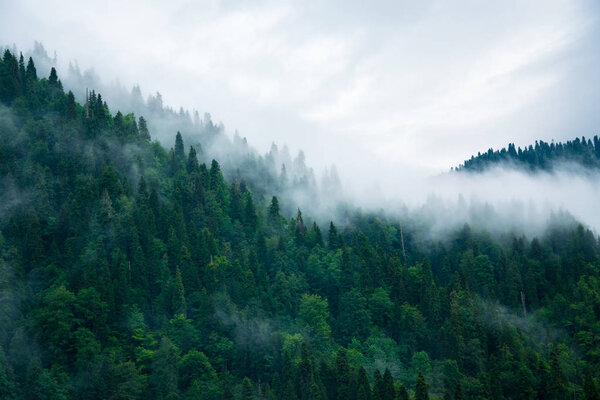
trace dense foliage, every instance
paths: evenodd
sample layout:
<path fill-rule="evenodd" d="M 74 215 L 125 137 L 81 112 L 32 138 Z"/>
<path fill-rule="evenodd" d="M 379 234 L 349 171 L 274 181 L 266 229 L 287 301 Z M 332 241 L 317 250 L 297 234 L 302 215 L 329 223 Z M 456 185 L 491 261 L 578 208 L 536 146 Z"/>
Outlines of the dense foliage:
<path fill-rule="evenodd" d="M 600 168 L 600 138 L 594 136 L 593 140 L 584 137 L 565 142 L 548 143 L 541 140 L 523 149 L 517 148 L 512 143 L 508 145 L 508 149 L 504 148 L 495 151 L 491 148 L 485 153 L 479 153 L 463 163 L 455 170 L 477 171 L 479 172 L 498 164 L 510 165 L 535 171 L 539 170 L 552 171 L 558 164 L 568 163 L 578 165 L 587 168 Z"/>
<path fill-rule="evenodd" d="M 265 201 L 251 192 L 252 182 L 224 179 L 219 162 L 200 163 L 194 146 L 187 150 L 179 133 L 170 151 L 152 141 L 144 118 L 110 112 L 101 95 L 91 92 L 84 105 L 76 103 L 71 92 L 65 93 L 54 69 L 48 78 L 39 79 L 32 59 L 27 64 L 6 50 L 0 68 L 0 399 L 280 399 L 377 400 L 445 398 L 464 399 L 597 399 L 600 358 L 600 245 L 592 233 L 581 226 L 552 228 L 544 237 L 531 239 L 513 235 L 496 237 L 466 226 L 444 239 L 426 239 L 418 230 L 377 215 L 349 213 L 344 225 L 311 220 L 299 211 L 288 219 L 276 195 Z"/>

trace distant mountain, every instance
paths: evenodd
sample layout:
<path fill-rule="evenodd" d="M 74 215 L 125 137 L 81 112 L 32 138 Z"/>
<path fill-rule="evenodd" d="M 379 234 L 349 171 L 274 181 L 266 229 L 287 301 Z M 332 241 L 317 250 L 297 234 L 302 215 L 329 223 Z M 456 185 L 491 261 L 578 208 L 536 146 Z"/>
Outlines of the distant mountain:
<path fill-rule="evenodd" d="M 535 144 L 522 149 L 512 143 L 500 150 L 489 149 L 486 153 L 478 153 L 453 170 L 459 171 L 480 172 L 492 167 L 500 165 L 508 165 L 533 171 L 552 171 L 557 165 L 567 163 L 578 164 L 586 168 L 600 168 L 600 139 L 595 135 L 593 139 L 579 138 L 563 143 L 536 141 Z"/>

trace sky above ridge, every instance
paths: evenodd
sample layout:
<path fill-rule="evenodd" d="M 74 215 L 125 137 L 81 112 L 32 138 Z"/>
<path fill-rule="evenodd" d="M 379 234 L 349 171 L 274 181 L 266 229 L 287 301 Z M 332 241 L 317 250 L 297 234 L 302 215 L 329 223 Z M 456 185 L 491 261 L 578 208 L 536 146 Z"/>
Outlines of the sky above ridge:
<path fill-rule="evenodd" d="M 260 150 L 266 151 L 272 142 L 287 143 L 293 152 L 304 148 L 308 163 L 319 168 L 334 162 L 341 171 L 386 171 L 387 175 L 419 169 L 434 173 L 448 170 L 473 154 L 513 142 L 523 147 L 537 139 L 548 141 L 599 134 L 600 113 L 600 4 L 596 1 L 369 1 L 290 2 L 286 1 L 59 1 L 5 0 L 0 3 L 0 43 L 29 50 L 37 39 L 63 63 L 76 60 L 82 69 L 92 67 L 106 82 L 118 78 L 127 88 L 139 83 L 145 95 L 160 90 L 167 105 L 212 113 L 213 119 L 223 122 L 229 134 L 236 130 Z"/>

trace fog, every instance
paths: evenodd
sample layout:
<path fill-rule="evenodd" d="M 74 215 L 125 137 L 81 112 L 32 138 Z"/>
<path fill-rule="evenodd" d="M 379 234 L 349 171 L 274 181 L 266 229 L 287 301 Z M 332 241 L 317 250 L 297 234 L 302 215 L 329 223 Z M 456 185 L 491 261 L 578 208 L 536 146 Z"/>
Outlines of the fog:
<path fill-rule="evenodd" d="M 52 56 L 55 50 L 64 69 L 76 59 L 82 70 L 94 67 L 108 83 L 118 78 L 129 89 L 138 83 L 147 94 L 161 91 L 166 105 L 211 113 L 216 121 L 224 121 L 231 131 L 237 130 L 262 152 L 267 151 L 273 141 L 287 144 L 294 153 L 303 148 L 309 164 L 321 169 L 334 162 L 343 172 L 349 165 L 371 170 L 374 164 L 395 167 L 410 165 L 441 172 L 472 154 L 512 142 L 522 146 L 541 138 L 560 140 L 582 135 L 591 136 L 600 119 L 597 111 L 600 104 L 598 62 L 600 58 L 600 4 L 594 0 L 576 2 L 546 1 L 542 8 L 538 2 L 513 1 L 496 3 L 423 1 L 419 2 L 321 2 L 311 5 L 300 2 L 260 0 L 251 2 L 223 1 L 146 1 L 85 3 L 72 1 L 7 0 L 0 3 L 0 42 L 28 49 L 35 39 L 44 43 Z"/>
<path fill-rule="evenodd" d="M 33 55 L 40 75 L 56 65 L 65 89 L 73 91 L 81 102 L 87 89 L 99 91 L 112 109 L 147 117 L 152 137 L 171 148 L 176 130 L 182 132 L 187 147 L 196 146 L 202 162 L 217 157 L 229 179 L 257 181 L 257 191 L 265 202 L 277 193 L 288 216 L 300 208 L 324 223 L 330 219 L 345 223 L 339 204 L 408 219 L 419 219 L 435 233 L 469 222 L 493 231 L 518 230 L 531 234 L 541 233 L 549 220 L 578 219 L 599 233 L 600 219 L 595 208 L 599 198 L 599 174 L 565 164 L 547 172 L 528 173 L 510 166 L 499 166 L 480 174 L 446 172 L 474 154 L 511 143 L 524 147 L 537 139 L 558 141 L 596 134 L 600 116 L 600 78 L 599 3 L 548 1 L 541 7 L 533 2 L 504 2 L 496 5 L 469 3 L 451 4 L 434 1 L 401 4 L 378 2 L 367 7 L 354 2 L 302 5 L 292 2 L 178 1 L 168 5 L 160 2 L 141 2 L 89 4 L 8 0 L 0 4 L 0 43 Z M 46 49 L 32 43 L 38 39 Z"/>
<path fill-rule="evenodd" d="M 382 183 L 371 184 L 369 189 L 366 177 L 355 177 L 354 184 L 348 182 L 343 186 L 348 188 L 347 198 L 372 210 L 383 209 L 388 213 L 417 217 L 426 223 L 433 232 L 441 233 L 461 226 L 466 222 L 496 233 L 511 231 L 523 232 L 529 235 L 538 235 L 544 232 L 549 222 L 572 223 L 574 219 L 585 224 L 600 233 L 600 217 L 597 212 L 597 205 L 600 198 L 600 171 L 583 169 L 579 164 L 565 164 L 556 165 L 552 172 L 539 171 L 531 172 L 513 165 L 500 164 L 481 173 L 465 172 L 450 172 L 434 175 L 427 175 L 414 170 L 404 175 L 394 175 Z"/>

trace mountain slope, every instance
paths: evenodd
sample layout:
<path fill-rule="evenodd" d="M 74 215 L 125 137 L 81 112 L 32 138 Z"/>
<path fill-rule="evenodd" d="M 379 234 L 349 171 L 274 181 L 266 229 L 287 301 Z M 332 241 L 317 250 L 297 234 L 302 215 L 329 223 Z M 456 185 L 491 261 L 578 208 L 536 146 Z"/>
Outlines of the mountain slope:
<path fill-rule="evenodd" d="M 174 132 L 172 150 L 150 141 L 141 119 L 132 114 L 110 113 L 100 94 L 90 93 L 85 104 L 77 104 L 72 93 L 65 93 L 54 69 L 48 78 L 38 78 L 33 61 L 27 64 L 7 50 L 0 63 L 0 309 L 0 398 L 15 399 L 194 399 L 368 399 L 423 398 L 464 393 L 469 399 L 582 398 L 597 395 L 600 304 L 600 247 L 593 233 L 581 227 L 554 227 L 543 237 L 531 239 L 512 235 L 495 237 L 467 226 L 439 241 L 421 239 L 419 227 L 371 214 L 351 213 L 344 228 L 297 212 L 292 219 L 281 214 L 280 207 L 295 208 L 275 197 L 263 200 L 252 191 L 255 182 L 224 179 L 225 162 L 202 162 L 195 147 L 186 148 L 183 136 Z"/>

